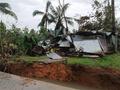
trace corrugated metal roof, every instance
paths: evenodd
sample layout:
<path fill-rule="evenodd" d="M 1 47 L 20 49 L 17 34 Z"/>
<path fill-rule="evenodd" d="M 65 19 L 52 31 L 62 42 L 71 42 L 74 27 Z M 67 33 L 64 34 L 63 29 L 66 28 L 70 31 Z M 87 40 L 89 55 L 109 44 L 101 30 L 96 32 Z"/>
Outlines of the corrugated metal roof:
<path fill-rule="evenodd" d="M 78 41 L 74 41 L 74 45 L 75 45 L 77 51 L 79 51 L 82 47 L 83 52 L 94 53 L 98 53 L 102 52 L 102 50 L 100 46 L 99 42 L 96 38 L 96 40 L 88 40 Z"/>

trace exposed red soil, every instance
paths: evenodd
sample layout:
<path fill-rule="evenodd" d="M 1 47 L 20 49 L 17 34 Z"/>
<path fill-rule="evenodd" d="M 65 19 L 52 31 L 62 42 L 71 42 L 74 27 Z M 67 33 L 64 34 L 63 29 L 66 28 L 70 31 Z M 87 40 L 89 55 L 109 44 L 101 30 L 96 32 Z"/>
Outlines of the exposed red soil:
<path fill-rule="evenodd" d="M 27 77 L 43 78 L 47 78 L 53 80 L 68 81 L 70 81 L 72 76 L 72 73 L 70 68 L 63 64 L 35 64 L 31 65 L 19 64 L 10 64 L 8 68 L 9 68 L 8 71 L 8 72 L 19 75 Z"/>
<path fill-rule="evenodd" d="M 105 68 L 93 68 L 82 66 L 71 66 L 63 64 L 36 64 L 38 63 L 32 64 L 31 65 L 18 63 L 16 64 L 12 64 L 8 65 L 8 69 L 7 72 L 23 76 L 27 77 L 38 78 L 47 78 L 53 80 L 67 81 L 78 82 L 79 84 L 93 87 L 97 87 L 102 88 L 100 87 L 104 88 L 103 87 L 107 90 L 120 90 L 120 70 L 111 69 Z"/>

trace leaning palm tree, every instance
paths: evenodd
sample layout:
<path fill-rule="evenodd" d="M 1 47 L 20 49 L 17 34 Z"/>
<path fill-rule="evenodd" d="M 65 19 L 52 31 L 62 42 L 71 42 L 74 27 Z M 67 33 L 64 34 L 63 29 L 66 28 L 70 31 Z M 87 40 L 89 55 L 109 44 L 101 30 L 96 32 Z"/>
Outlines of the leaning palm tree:
<path fill-rule="evenodd" d="M 43 15 L 43 16 L 41 21 L 38 25 L 39 28 L 40 26 L 46 28 L 47 30 L 47 26 L 49 22 L 49 12 L 48 11 L 51 4 L 51 2 L 49 1 L 47 1 L 46 8 L 45 12 L 37 10 L 36 9 L 33 13 L 33 16 L 39 15 Z"/>
<path fill-rule="evenodd" d="M 16 19 L 17 20 L 18 19 L 16 15 L 11 9 L 10 5 L 7 3 L 0 3 L 0 12 L 4 14 L 9 15 Z"/>

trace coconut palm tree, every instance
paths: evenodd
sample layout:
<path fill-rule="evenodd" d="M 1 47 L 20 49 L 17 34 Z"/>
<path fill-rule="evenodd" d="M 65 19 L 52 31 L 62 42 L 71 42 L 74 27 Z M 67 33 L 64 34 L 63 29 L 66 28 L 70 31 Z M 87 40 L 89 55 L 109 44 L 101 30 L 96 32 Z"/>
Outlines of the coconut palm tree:
<path fill-rule="evenodd" d="M 46 28 L 46 30 L 49 22 L 49 15 L 50 15 L 48 11 L 49 11 L 49 6 L 50 8 L 51 2 L 49 1 L 47 1 L 46 6 L 45 12 L 37 10 L 36 9 L 33 13 L 33 16 L 39 15 L 43 15 L 41 22 L 38 24 L 38 28 L 40 26 Z"/>
<path fill-rule="evenodd" d="M 56 25 L 54 31 L 55 29 L 55 35 L 57 31 L 58 30 L 65 30 L 65 33 L 63 34 L 67 34 L 68 32 L 68 24 L 73 25 L 72 18 L 70 17 L 66 17 L 65 15 L 67 10 L 69 6 L 69 3 L 65 4 L 62 5 L 59 1 L 59 5 L 55 8 L 51 5 L 50 9 L 52 13 L 51 17 L 50 15 L 51 22 L 54 22 Z M 65 25 L 64 26 L 64 24 L 65 24 Z M 62 32 L 63 32 L 64 31 L 62 31 Z"/>
<path fill-rule="evenodd" d="M 10 5 L 7 3 L 0 3 L 0 12 L 4 14 L 9 15 L 16 19 L 17 20 L 18 19 L 16 15 L 11 9 Z"/>

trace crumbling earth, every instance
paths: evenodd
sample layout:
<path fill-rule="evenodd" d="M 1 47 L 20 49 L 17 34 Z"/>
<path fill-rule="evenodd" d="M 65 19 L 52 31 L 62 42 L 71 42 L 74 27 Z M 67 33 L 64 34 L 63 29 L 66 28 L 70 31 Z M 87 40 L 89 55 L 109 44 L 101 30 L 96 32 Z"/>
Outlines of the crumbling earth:
<path fill-rule="evenodd" d="M 16 74 L 22 76 L 33 78 L 46 78 L 52 80 L 64 81 L 67 82 L 67 81 L 72 82 L 76 82 L 80 84 L 81 85 L 89 86 L 91 87 L 104 88 L 106 90 L 120 90 L 120 70 L 118 70 L 107 68 L 94 68 L 85 66 L 75 65 L 70 66 L 70 65 L 54 63 L 52 64 L 40 64 L 36 63 L 32 64 L 14 63 L 10 64 L 9 64 L 7 68 L 7 72 L 14 74 Z"/>

